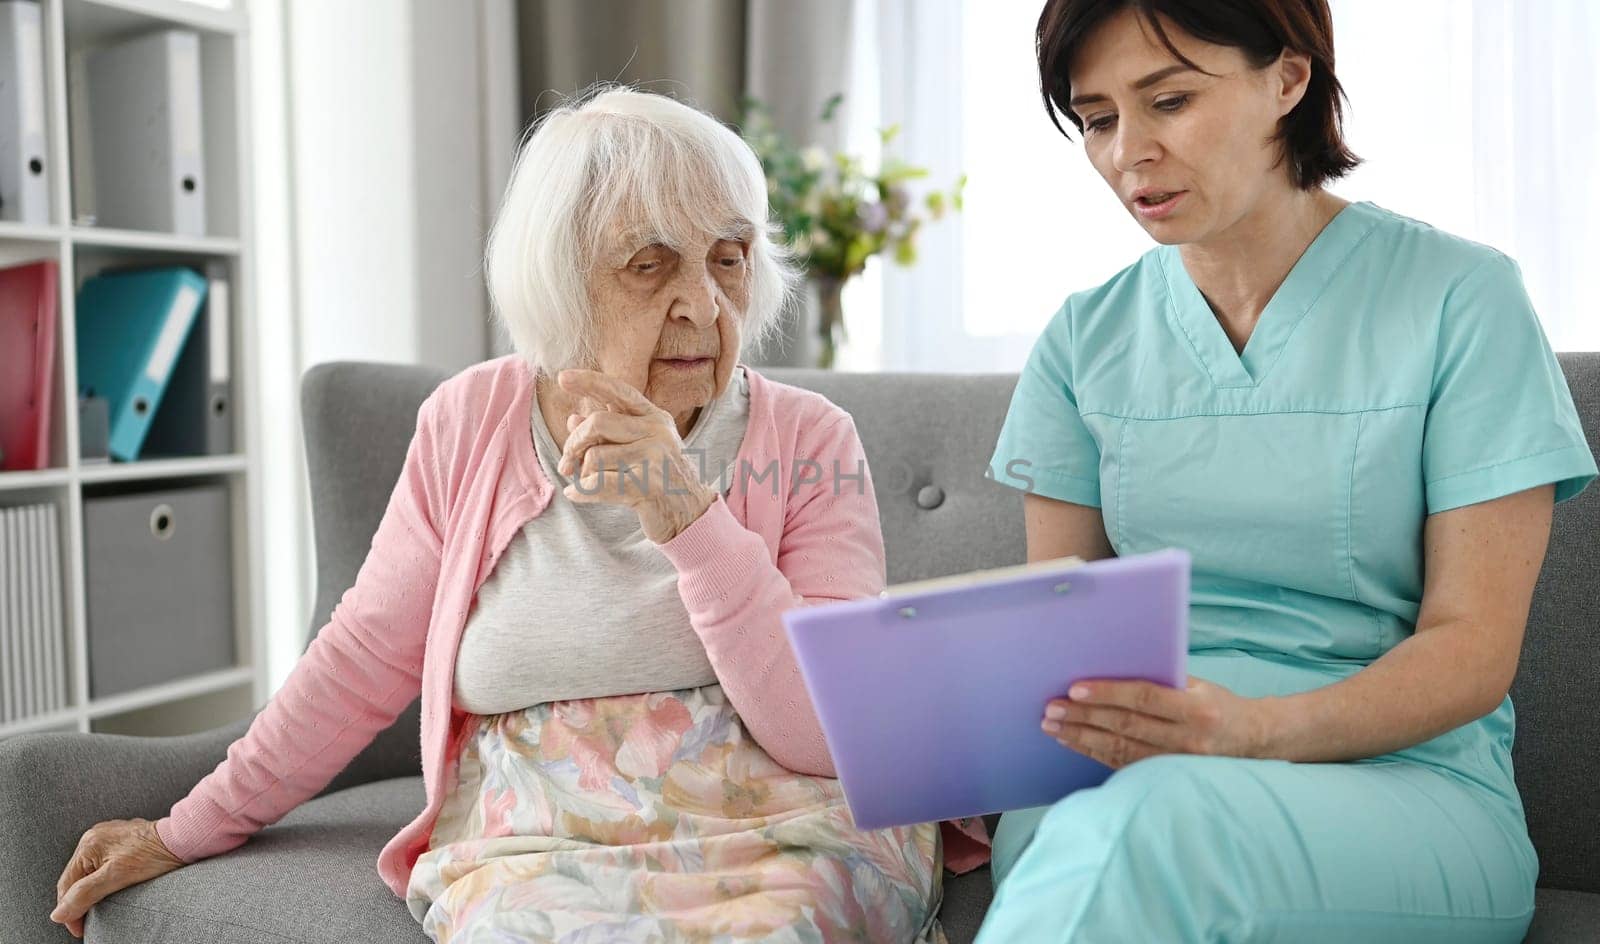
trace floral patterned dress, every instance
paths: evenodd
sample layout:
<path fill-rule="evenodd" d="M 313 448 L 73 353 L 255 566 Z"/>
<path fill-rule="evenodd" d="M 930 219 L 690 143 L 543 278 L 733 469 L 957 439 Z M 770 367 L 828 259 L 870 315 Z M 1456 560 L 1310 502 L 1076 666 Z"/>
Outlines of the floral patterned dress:
<path fill-rule="evenodd" d="M 427 934 L 438 942 L 694 942 L 943 942 L 936 918 L 941 896 L 941 846 L 935 824 L 864 832 L 854 827 L 837 780 L 797 774 L 780 766 L 750 737 L 719 685 L 687 690 L 558 702 L 481 718 L 460 751 L 458 777 L 410 878 L 406 903 Z"/>

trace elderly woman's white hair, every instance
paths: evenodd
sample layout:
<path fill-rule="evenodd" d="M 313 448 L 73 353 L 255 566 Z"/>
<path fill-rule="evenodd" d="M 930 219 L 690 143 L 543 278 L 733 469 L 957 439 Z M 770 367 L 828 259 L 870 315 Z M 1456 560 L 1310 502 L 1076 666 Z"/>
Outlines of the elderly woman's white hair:
<path fill-rule="evenodd" d="M 707 114 L 665 96 L 614 86 L 601 88 L 546 115 L 522 144 L 485 251 L 487 279 L 493 306 L 519 352 L 537 370 L 592 363 L 597 326 L 587 287 L 588 275 L 610 243 L 625 233 L 676 248 L 709 234 L 749 238 L 751 293 L 742 324 L 743 343 L 759 343 L 770 334 L 792 291 L 796 276 L 782 247 L 773 240 L 766 181 L 755 153 L 737 134 Z"/>

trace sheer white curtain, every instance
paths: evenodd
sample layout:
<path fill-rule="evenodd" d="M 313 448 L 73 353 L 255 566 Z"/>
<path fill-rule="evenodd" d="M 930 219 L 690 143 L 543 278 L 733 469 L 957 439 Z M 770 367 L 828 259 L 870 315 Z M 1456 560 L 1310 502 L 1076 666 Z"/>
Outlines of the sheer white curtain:
<path fill-rule="evenodd" d="M 846 296 L 850 329 L 860 342 L 841 359 L 844 367 L 931 370 L 1015 370 L 1035 336 L 1066 295 L 1111 276 L 1153 245 L 1089 166 L 1080 145 L 1057 136 L 1041 109 L 1031 41 L 1039 0 L 856 0 L 853 141 L 857 149 L 870 146 L 873 127 L 902 122 L 901 153 L 932 168 L 936 182 L 969 173 L 965 213 L 925 231 L 922 260 L 910 271 L 878 266 Z M 1600 250 L 1600 66 L 1590 52 L 1600 41 L 1600 7 L 1591 0 L 1333 0 L 1339 74 L 1349 96 L 1347 140 L 1367 163 L 1331 189 L 1348 199 L 1367 199 L 1467 238 L 1495 246 L 1518 260 L 1552 343 L 1558 350 L 1600 350 L 1600 285 L 1590 275 Z"/>
<path fill-rule="evenodd" d="M 1600 248 L 1600 67 L 1592 52 L 1600 37 L 1600 7 L 1590 0 L 1409 0 L 1404 4 L 1375 0 L 1334 0 L 1338 70 L 1352 103 L 1348 126 L 1352 147 L 1368 162 L 1335 190 L 1349 198 L 1365 198 L 1505 252 L 1518 261 L 1548 335 L 1557 350 L 1600 350 L 1600 286 L 1592 276 Z"/>

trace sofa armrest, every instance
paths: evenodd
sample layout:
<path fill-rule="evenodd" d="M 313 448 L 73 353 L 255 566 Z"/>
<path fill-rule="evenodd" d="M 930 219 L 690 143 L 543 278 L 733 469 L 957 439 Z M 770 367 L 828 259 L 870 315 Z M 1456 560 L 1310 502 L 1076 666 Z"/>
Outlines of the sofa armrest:
<path fill-rule="evenodd" d="M 65 929 L 47 918 L 55 903 L 55 884 L 84 831 L 107 819 L 161 818 L 225 757 L 229 745 L 246 731 L 251 719 L 194 735 L 159 738 L 67 733 L 26 734 L 0 740 L 0 939 L 11 944 L 54 944 L 77 941 Z"/>

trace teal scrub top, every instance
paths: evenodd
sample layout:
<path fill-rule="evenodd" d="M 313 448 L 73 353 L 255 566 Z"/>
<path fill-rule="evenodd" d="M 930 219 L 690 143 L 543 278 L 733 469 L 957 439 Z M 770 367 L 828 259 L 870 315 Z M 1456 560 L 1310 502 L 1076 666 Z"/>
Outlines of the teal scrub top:
<path fill-rule="evenodd" d="M 1555 482 L 1557 502 L 1578 494 L 1597 473 L 1564 377 L 1538 321 L 1514 261 L 1494 250 L 1365 202 L 1346 205 L 1310 244 L 1265 308 L 1242 354 L 1238 354 L 1172 246 L 1159 246 L 1099 287 L 1071 295 L 1040 336 L 1022 372 L 987 473 L 999 482 L 1048 497 L 1100 509 L 1111 545 L 1120 557 L 1177 546 L 1193 555 L 1189 671 L 1252 696 L 1314 688 L 1371 662 L 1413 632 L 1423 592 L 1422 530 L 1425 516 Z M 1507 785 L 1512 712 L 1508 701 L 1468 739 L 1489 738 L 1497 749 L 1488 777 Z M 1458 753 L 1479 748 L 1447 738 L 1412 753 L 1460 768 Z M 1224 655 L 1284 671 L 1224 671 Z"/>

